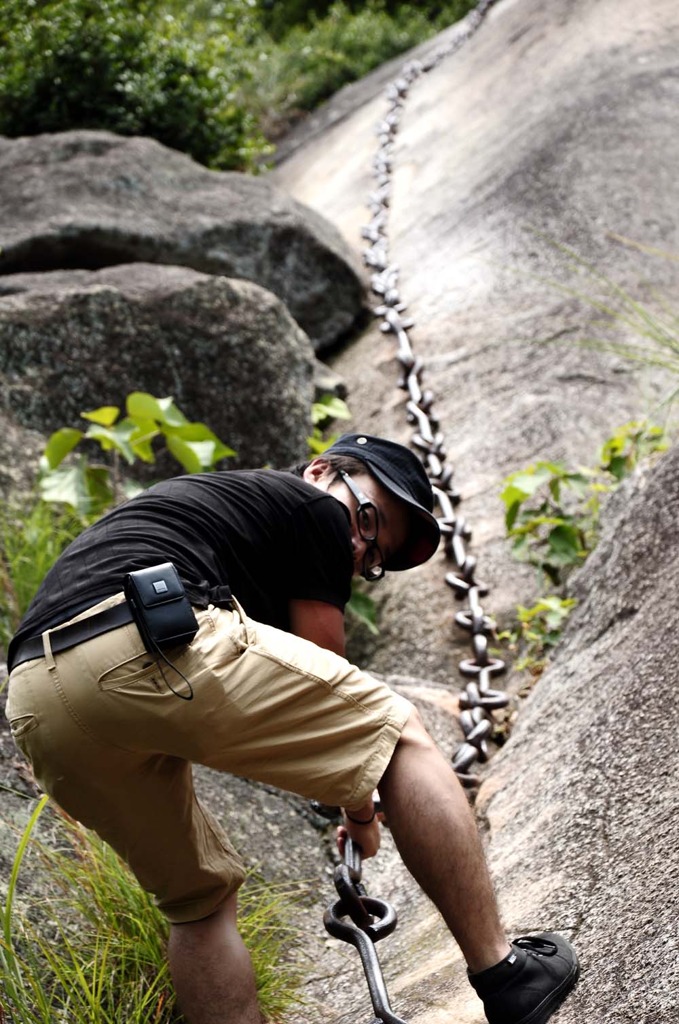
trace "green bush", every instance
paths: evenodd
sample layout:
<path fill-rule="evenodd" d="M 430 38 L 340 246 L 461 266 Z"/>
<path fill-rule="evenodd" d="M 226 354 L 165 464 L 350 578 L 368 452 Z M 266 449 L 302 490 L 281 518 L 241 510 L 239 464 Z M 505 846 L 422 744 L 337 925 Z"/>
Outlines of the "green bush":
<path fill-rule="evenodd" d="M 298 26 L 309 28 L 318 20 L 326 17 L 333 5 L 333 0 L 286 0 L 285 4 L 273 0 L 259 0 L 258 6 L 261 25 L 275 40 L 279 41 L 292 29 Z M 410 14 L 423 15 L 436 28 L 453 22 L 464 16 L 475 4 L 475 0 L 449 0 L 442 2 L 431 0 L 416 5 L 405 4 L 400 0 L 385 0 L 378 6 L 389 15 L 402 19 Z M 344 6 L 354 15 L 359 14 L 367 9 L 374 9 L 378 5 L 362 0 L 345 0 Z"/>
<path fill-rule="evenodd" d="M 6 0 L 0 7 L 0 133 L 11 137 L 77 129 L 105 129 L 124 135 L 147 135 L 215 169 L 257 170 L 272 151 L 259 126 L 264 122 L 273 136 L 299 112 L 313 108 L 340 88 L 460 18 L 474 6 L 475 0 L 452 0 L 411 5 L 389 0 L 270 3 L 263 0 Z"/>
<path fill-rule="evenodd" d="M 435 34 L 440 29 L 457 20 L 475 6 L 475 0 L 455 0 L 446 4 L 426 4 L 419 6 L 386 3 L 382 0 L 368 0 L 364 3 L 338 2 L 330 4 L 299 4 L 292 7 L 306 8 L 305 17 L 284 32 L 276 21 L 271 32 L 277 36 L 277 43 L 261 44 L 255 79 L 255 88 L 248 98 L 249 106 L 256 111 L 271 138 L 281 134 L 295 117 L 317 106 L 344 85 L 358 79 L 376 67 Z M 260 14 L 265 25 L 274 17 L 280 21 L 288 18 L 288 5 L 276 4 L 269 20 L 265 10 Z M 322 8 L 328 8 L 325 17 L 319 17 Z"/>
<path fill-rule="evenodd" d="M 274 108 L 310 110 L 344 85 L 361 77 L 373 68 L 431 35 L 431 26 L 425 13 L 418 10 L 400 10 L 392 17 L 379 2 L 367 2 L 359 13 L 353 14 L 346 3 L 338 2 L 331 6 L 325 19 L 313 19 L 310 29 L 299 25 L 289 31 L 282 42 L 271 52 L 266 70 L 262 69 L 262 73 L 269 76 L 269 90 L 264 83 L 264 92 L 270 91 L 270 102 Z"/>
<path fill-rule="evenodd" d="M 246 51 L 235 28 L 195 41 L 185 35 L 179 22 L 158 3 L 139 0 L 9 0 L 0 13 L 0 42 L 5 52 L 0 70 L 0 133 L 10 136 L 76 129 L 106 129 L 125 135 L 148 135 L 167 145 L 186 152 L 209 167 L 248 169 L 267 148 L 253 117 L 239 100 L 239 88 L 247 76 Z"/>
<path fill-rule="evenodd" d="M 155 463 L 158 446 L 153 442 L 160 442 L 160 450 L 166 449 L 187 473 L 199 473 L 215 468 L 219 462 L 237 453 L 222 442 L 206 424 L 188 421 L 171 397 L 157 398 L 145 392 L 131 392 L 126 399 L 125 416 L 117 406 L 104 406 L 80 415 L 90 424 L 86 431 L 64 426 L 50 436 L 40 463 L 39 489 L 42 500 L 67 506 L 81 521 L 83 526 L 90 525 L 112 506 L 142 490 L 140 485 L 123 477 L 121 470 L 123 461 L 129 466 L 140 460 L 149 464 Z M 94 463 L 81 451 L 75 459 L 68 458 L 84 442 L 99 450 L 105 461 Z"/>
<path fill-rule="evenodd" d="M 583 563 L 598 542 L 602 497 L 612 491 L 637 465 L 639 461 L 666 450 L 667 446 L 663 429 L 645 420 L 624 423 L 606 441 L 600 450 L 598 469 L 583 467 L 573 469 L 556 462 L 541 461 L 507 476 L 501 498 L 505 506 L 505 523 L 507 535 L 512 541 L 512 554 L 518 560 L 533 564 L 549 585 L 562 585 L 571 571 Z"/>

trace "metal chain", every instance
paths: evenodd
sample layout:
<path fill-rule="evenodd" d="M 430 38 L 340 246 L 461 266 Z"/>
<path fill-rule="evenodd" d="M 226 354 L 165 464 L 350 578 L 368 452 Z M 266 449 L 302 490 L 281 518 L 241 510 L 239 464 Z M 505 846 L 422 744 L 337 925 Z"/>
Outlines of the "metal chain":
<path fill-rule="evenodd" d="M 397 924 L 397 917 L 393 906 L 385 901 L 368 897 L 362 884 L 362 861 L 360 847 L 347 837 L 345 845 L 343 862 L 334 870 L 334 882 L 339 898 L 324 914 L 324 926 L 332 936 L 355 946 L 360 956 L 376 1018 L 375 1024 L 406 1024 L 403 1020 L 394 1014 L 391 1008 L 385 983 L 375 948 L 375 943 L 393 932 Z"/>
<path fill-rule="evenodd" d="M 379 143 L 373 162 L 374 189 L 367 200 L 372 220 L 362 228 L 361 236 L 370 243 L 363 251 L 364 263 L 372 270 L 371 289 L 381 300 L 372 312 L 381 319 L 380 330 L 396 337 L 397 355 L 402 371 L 398 386 L 407 392 L 406 415 L 409 423 L 415 427 L 411 442 L 427 471 L 438 508 L 445 553 L 455 567 L 444 576 L 457 601 L 467 599 L 468 607 L 454 616 L 456 625 L 469 633 L 472 656 L 459 662 L 459 670 L 465 681 L 459 700 L 461 711 L 459 719 L 465 738 L 453 757 L 453 766 L 461 782 L 468 787 L 478 786 L 479 778 L 468 771 L 475 761 L 484 762 L 488 759 L 488 740 L 496 726 L 491 712 L 507 707 L 511 700 L 506 693 L 494 687 L 493 679 L 505 671 L 505 661 L 489 654 L 489 639 L 495 635 L 495 623 L 483 610 L 481 598 L 487 596 L 488 588 L 476 579 L 476 559 L 466 551 L 471 532 L 464 518 L 455 512 L 461 496 L 453 484 L 453 469 L 446 461 L 444 438 L 433 410 L 434 394 L 423 386 L 423 361 L 415 356 L 410 337 L 415 320 L 403 315 L 407 308 L 399 289 L 399 267 L 391 262 L 387 235 L 394 143 L 408 93 L 413 83 L 463 46 L 476 32 L 496 0 L 481 0 L 468 16 L 455 38 L 426 62 L 412 61 L 404 65 L 398 78 L 389 84 L 386 91 L 388 107 L 386 114 L 376 127 Z"/>
<path fill-rule="evenodd" d="M 489 654 L 488 641 L 495 633 L 495 622 L 484 613 L 480 599 L 487 595 L 487 588 L 475 579 L 476 559 L 466 552 L 471 532 L 464 519 L 455 510 L 461 499 L 453 484 L 453 469 L 446 461 L 443 435 L 433 411 L 434 394 L 422 387 L 423 363 L 414 356 L 409 333 L 415 321 L 402 315 L 407 308 L 399 293 L 399 267 L 390 262 L 387 232 L 394 141 L 408 91 L 412 83 L 458 49 L 477 31 L 490 7 L 498 0 L 480 0 L 452 42 L 426 62 L 412 61 L 404 66 L 400 76 L 387 87 L 388 112 L 377 128 L 379 147 L 373 162 L 376 189 L 369 196 L 370 223 L 362 228 L 362 237 L 370 243 L 363 253 L 364 262 L 372 269 L 371 288 L 382 300 L 373 313 L 381 318 L 380 331 L 395 335 L 402 374 L 398 386 L 407 392 L 406 413 L 409 423 L 416 427 L 411 441 L 428 473 L 439 512 L 438 518 L 447 557 L 455 566 L 444 578 L 458 600 L 467 599 L 468 607 L 455 615 L 455 623 L 470 634 L 472 657 L 461 660 L 459 670 L 468 681 L 459 697 L 461 725 L 466 739 L 453 756 L 453 767 L 462 784 L 475 787 L 479 779 L 467 771 L 475 761 L 485 761 L 488 756 L 487 741 L 494 728 L 492 712 L 509 705 L 509 696 L 491 686 L 493 677 L 505 671 L 505 662 Z M 368 897 L 361 880 L 361 847 L 346 838 L 343 862 L 335 869 L 334 882 L 339 898 L 324 914 L 324 926 L 331 935 L 358 948 L 376 1018 L 371 1024 L 406 1024 L 392 1012 L 374 943 L 394 931 L 398 920 L 394 908 L 384 901 Z M 313 803 L 315 811 L 332 819 L 339 809 Z"/>

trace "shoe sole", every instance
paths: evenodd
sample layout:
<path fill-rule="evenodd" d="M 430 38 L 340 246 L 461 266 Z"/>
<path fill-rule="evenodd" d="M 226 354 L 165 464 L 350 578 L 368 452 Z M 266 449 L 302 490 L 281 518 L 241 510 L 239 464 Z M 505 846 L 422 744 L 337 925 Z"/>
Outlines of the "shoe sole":
<path fill-rule="evenodd" d="M 528 1015 L 522 1018 L 515 1024 L 545 1024 L 562 1003 L 576 983 L 579 976 L 579 962 L 575 959 L 570 974 L 562 981 L 561 985 L 547 996 L 544 1001 Z"/>

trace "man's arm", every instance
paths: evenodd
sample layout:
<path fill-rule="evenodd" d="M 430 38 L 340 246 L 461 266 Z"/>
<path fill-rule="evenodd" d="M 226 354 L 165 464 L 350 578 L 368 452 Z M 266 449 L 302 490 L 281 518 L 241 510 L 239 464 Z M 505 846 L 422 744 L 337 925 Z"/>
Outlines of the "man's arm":
<path fill-rule="evenodd" d="M 290 621 L 291 631 L 297 635 L 342 656 L 345 652 L 344 616 L 339 608 L 326 602 L 300 599 L 290 601 Z M 359 808 L 345 808 L 345 825 L 338 830 L 338 843 L 343 853 L 344 838 L 348 835 L 361 846 L 364 858 L 372 856 L 379 850 L 380 840 L 379 826 L 374 816 L 374 803 L 370 800 Z M 346 815 L 347 811 L 357 822 L 348 821 Z M 358 822 L 365 822 L 364 826 Z"/>
<path fill-rule="evenodd" d="M 345 651 L 344 613 L 337 607 L 324 601 L 295 599 L 290 601 L 289 610 L 291 632 L 344 657 Z"/>

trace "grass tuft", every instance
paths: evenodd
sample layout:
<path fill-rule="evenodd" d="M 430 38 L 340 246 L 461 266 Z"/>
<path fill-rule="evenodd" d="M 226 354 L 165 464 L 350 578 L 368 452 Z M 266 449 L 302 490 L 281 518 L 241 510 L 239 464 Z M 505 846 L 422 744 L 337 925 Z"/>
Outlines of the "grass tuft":
<path fill-rule="evenodd" d="M 122 861 L 106 843 L 50 804 L 52 841 L 48 844 L 33 837 L 34 829 L 48 802 L 45 796 L 37 804 L 18 843 L 1 915 L 0 961 L 5 990 L 0 1000 L 0 1020 L 5 1024 L 51 1024 L 62 1021 L 72 1024 L 179 1024 L 184 1020 L 176 1005 L 165 956 L 168 923 Z M 301 969 L 287 954 L 295 935 L 288 918 L 290 887 L 272 886 L 250 875 L 240 898 L 239 928 L 252 957 L 261 1007 L 267 1020 L 278 1020 L 293 1005 L 300 1002 Z M 20 872 L 36 870 L 44 874 L 46 894 L 22 907 L 18 898 Z"/>
<path fill-rule="evenodd" d="M 20 621 L 44 576 L 70 541 L 81 531 L 82 526 L 73 515 L 39 499 L 34 499 L 22 505 L 6 503 L 0 504 L 0 647 L 6 648 Z"/>

